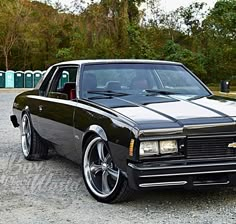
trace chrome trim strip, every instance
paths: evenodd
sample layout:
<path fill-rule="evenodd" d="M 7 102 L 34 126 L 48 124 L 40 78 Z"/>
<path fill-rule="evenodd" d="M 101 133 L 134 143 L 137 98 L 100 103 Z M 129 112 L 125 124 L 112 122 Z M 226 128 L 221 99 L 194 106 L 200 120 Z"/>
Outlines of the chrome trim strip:
<path fill-rule="evenodd" d="M 184 136 L 182 135 L 180 136 L 167 136 L 153 137 L 140 137 L 139 140 L 142 141 L 157 140 L 166 140 L 179 139 L 183 139 L 187 137 L 188 136 Z"/>
<path fill-rule="evenodd" d="M 139 187 L 145 188 L 150 187 L 154 187 L 169 186 L 178 186 L 187 184 L 187 181 L 174 181 L 172 182 L 163 182 L 151 183 L 147 183 L 139 184 Z"/>
<path fill-rule="evenodd" d="M 158 135 L 169 134 L 167 135 L 172 134 L 176 134 L 181 133 L 183 132 L 183 128 L 161 128 L 159 129 L 140 130 L 139 132 L 139 136 L 142 135 L 146 136 L 146 135 L 150 136 L 151 135 Z"/>
<path fill-rule="evenodd" d="M 177 176 L 190 175 L 206 174 L 224 173 L 236 172 L 236 169 L 233 170 L 226 170 L 210 171 L 195 172 L 179 173 L 163 174 L 150 175 L 146 175 L 138 176 L 141 178 L 146 178 L 161 177 Z"/>
<path fill-rule="evenodd" d="M 228 126 L 235 125 L 235 122 L 230 122 L 232 123 L 227 122 L 229 123 L 220 123 L 208 124 L 192 125 L 184 125 L 184 129 L 194 129 L 209 128 L 213 127 Z"/>
<path fill-rule="evenodd" d="M 207 135 L 203 136 L 198 135 L 200 136 L 189 136 L 188 139 L 195 139 L 208 138 L 212 138 L 217 137 L 217 138 L 232 137 L 236 137 L 236 132 L 235 134 L 231 134 L 227 135 L 228 134 L 220 135 L 211 135 L 205 136 Z"/>
<path fill-rule="evenodd" d="M 61 99 L 48 97 L 43 96 L 31 95 L 26 96 L 31 99 L 35 99 L 40 100 L 47 102 L 52 102 L 59 103 L 71 106 L 77 106 L 78 104 L 78 103 L 74 101 Z"/>
<path fill-rule="evenodd" d="M 194 183 L 193 181 L 193 185 L 196 186 L 207 186 L 222 185 L 227 185 L 231 182 L 229 181 L 225 181 L 227 182 L 220 182 L 216 183 L 218 182 L 204 183 Z"/>
<path fill-rule="evenodd" d="M 236 166 L 236 162 L 232 162 L 230 163 L 226 163 L 222 164 L 222 163 L 204 164 L 187 165 L 165 166 L 164 168 L 163 166 L 157 167 L 146 167 L 140 168 L 134 165 L 135 164 L 128 163 L 128 166 L 134 169 L 143 171 L 150 170 L 161 170 L 166 169 L 164 170 L 168 169 L 189 168 L 207 167 L 221 166 L 222 166 L 222 167 L 234 165 Z"/>
<path fill-rule="evenodd" d="M 235 125 L 235 122 L 230 122 L 226 123 L 217 123 L 209 124 L 191 125 L 184 125 L 184 127 L 178 128 L 167 128 L 159 129 L 141 130 L 139 132 L 139 136 L 143 135 L 145 136 L 156 135 L 160 135 L 167 134 L 165 135 L 176 134 L 183 133 L 184 130 L 195 129 L 209 128 L 214 127 L 227 126 L 231 126 Z"/>

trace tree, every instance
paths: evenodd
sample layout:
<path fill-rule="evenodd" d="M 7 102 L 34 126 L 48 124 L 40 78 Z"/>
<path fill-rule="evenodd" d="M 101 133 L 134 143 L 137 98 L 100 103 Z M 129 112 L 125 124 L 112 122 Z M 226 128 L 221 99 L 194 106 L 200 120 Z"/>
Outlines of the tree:
<path fill-rule="evenodd" d="M 29 13 L 29 10 L 24 5 L 28 3 L 24 0 L 12 0 L 8 1 L 6 0 L 2 0 L 0 3 L 1 10 L 0 17 L 0 48 L 4 56 L 5 60 L 5 67 L 7 71 L 9 68 L 9 54 L 11 50 L 16 43 L 20 36 L 20 34 L 22 27 L 26 24 Z"/>
<path fill-rule="evenodd" d="M 167 42 L 164 46 L 162 51 L 163 55 L 162 54 L 163 59 L 173 61 L 180 62 L 184 64 L 185 65 L 197 75 L 205 82 L 209 82 L 209 78 L 205 69 L 205 59 L 204 55 L 199 53 L 195 53 L 187 49 L 182 47 L 178 44 L 177 44 L 172 41 L 167 41 Z"/>
<path fill-rule="evenodd" d="M 74 0 L 73 5 L 70 9 L 63 7 L 59 0 L 55 1 L 47 0 L 42 1 L 20 0 L 0 0 L 0 68 L 25 69 L 44 69 L 54 63 L 65 60 L 99 58 L 140 58 L 173 60 L 183 62 L 206 82 L 217 82 L 221 79 L 227 79 L 236 74 L 236 44 L 235 35 L 236 10 L 236 0 L 218 0 L 213 9 L 208 12 L 204 3 L 194 3 L 185 8 L 181 7 L 173 12 L 166 13 L 160 9 L 159 0 L 104 0 L 96 1 Z M 139 7 L 144 1 L 148 6 L 145 17 L 145 10 L 140 11 Z"/>
<path fill-rule="evenodd" d="M 205 39 L 205 54 L 208 60 L 207 67 L 208 72 L 213 75 L 215 80 L 225 79 L 229 79 L 236 74 L 236 70 L 235 66 L 236 60 L 236 31 L 235 27 L 236 21 L 236 0 L 219 0 L 204 21 L 204 33 L 203 37 L 201 37 Z"/>

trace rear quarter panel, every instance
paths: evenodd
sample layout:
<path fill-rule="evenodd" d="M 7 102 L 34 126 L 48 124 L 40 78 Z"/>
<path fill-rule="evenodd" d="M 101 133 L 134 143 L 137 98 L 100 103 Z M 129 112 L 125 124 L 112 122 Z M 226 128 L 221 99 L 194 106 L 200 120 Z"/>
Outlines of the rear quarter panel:
<path fill-rule="evenodd" d="M 38 131 L 38 125 L 37 121 L 38 107 L 37 101 L 36 101 L 28 96 L 33 95 L 38 95 L 38 90 L 31 90 L 22 93 L 16 96 L 16 97 L 13 104 L 13 114 L 16 115 L 17 119 L 18 124 L 19 123 L 21 129 L 21 119 L 22 115 L 24 112 L 28 112 L 30 114 L 32 123 L 36 131 Z"/>

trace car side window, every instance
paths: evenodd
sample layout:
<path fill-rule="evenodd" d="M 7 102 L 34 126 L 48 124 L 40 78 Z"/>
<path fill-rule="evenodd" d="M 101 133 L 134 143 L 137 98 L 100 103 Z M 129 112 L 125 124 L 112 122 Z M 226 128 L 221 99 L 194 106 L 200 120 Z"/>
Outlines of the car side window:
<path fill-rule="evenodd" d="M 55 72 L 57 68 L 56 66 L 49 68 L 49 72 L 48 70 L 47 74 L 43 80 L 42 78 L 42 82 L 39 88 L 39 94 L 42 96 L 46 96 L 47 90 L 48 89 L 51 82 L 49 81 L 52 79 L 53 75 Z"/>
<path fill-rule="evenodd" d="M 62 99 L 67 100 L 72 100 L 76 98 L 76 77 L 78 69 L 78 67 L 62 67 L 58 69 L 54 75 L 49 88 L 47 97 Z"/>

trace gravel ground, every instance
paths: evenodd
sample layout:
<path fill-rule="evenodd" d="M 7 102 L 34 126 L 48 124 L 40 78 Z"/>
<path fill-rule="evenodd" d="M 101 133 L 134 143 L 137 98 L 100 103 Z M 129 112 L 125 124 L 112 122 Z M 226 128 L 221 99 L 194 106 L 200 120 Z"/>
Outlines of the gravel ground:
<path fill-rule="evenodd" d="M 224 189 L 199 191 L 171 190 L 138 193 L 136 200 L 131 202 L 111 205 L 103 204 L 96 202 L 88 193 L 83 183 L 82 178 L 81 171 L 79 166 L 57 155 L 53 155 L 50 160 L 39 162 L 31 162 L 24 160 L 21 152 L 20 139 L 20 134 L 18 129 L 14 129 L 9 120 L 12 103 L 17 92 L 16 90 L 0 90 L 0 200 L 0 223 L 21 224 L 34 223 L 32 224 L 67 223 L 117 223 L 121 224 L 130 223 L 206 223 L 236 223 L 236 193 L 233 188 Z"/>

